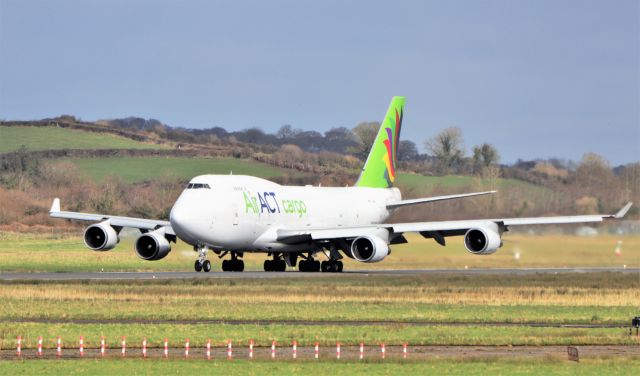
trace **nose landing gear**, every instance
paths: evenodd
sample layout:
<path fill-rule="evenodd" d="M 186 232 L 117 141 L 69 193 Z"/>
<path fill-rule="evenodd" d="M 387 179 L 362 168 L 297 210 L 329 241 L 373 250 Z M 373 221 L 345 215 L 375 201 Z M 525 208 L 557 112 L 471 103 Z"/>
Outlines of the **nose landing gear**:
<path fill-rule="evenodd" d="M 195 249 L 198 253 L 198 260 L 195 261 L 194 266 L 195 271 L 198 272 L 204 271 L 205 272 L 210 272 L 211 270 L 211 262 L 207 259 L 206 259 L 208 251 L 208 248 L 204 247 L 200 248 L 195 248 Z"/>

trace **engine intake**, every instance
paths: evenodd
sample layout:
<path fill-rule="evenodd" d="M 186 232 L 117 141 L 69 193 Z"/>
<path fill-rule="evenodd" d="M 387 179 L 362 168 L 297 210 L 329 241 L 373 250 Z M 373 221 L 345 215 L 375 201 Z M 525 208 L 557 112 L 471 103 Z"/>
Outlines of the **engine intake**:
<path fill-rule="evenodd" d="M 495 253 L 502 245 L 502 241 L 496 224 L 492 223 L 484 227 L 472 228 L 467 231 L 464 237 L 464 243 L 467 250 L 473 254 L 483 255 Z"/>
<path fill-rule="evenodd" d="M 136 240 L 135 249 L 137 256 L 144 260 L 153 261 L 159 260 L 167 256 L 171 250 L 169 242 L 164 235 L 163 231 L 156 230 L 142 235 Z"/>
<path fill-rule="evenodd" d="M 354 259 L 361 262 L 366 262 L 370 263 L 374 262 L 378 262 L 384 259 L 389 253 L 389 248 L 387 242 L 376 236 L 364 236 L 354 239 L 350 248 Z"/>
<path fill-rule="evenodd" d="M 112 227 L 108 221 L 104 221 L 87 227 L 84 233 L 84 241 L 86 246 L 92 250 L 97 251 L 107 251 L 113 249 L 119 242 L 118 232 Z"/>

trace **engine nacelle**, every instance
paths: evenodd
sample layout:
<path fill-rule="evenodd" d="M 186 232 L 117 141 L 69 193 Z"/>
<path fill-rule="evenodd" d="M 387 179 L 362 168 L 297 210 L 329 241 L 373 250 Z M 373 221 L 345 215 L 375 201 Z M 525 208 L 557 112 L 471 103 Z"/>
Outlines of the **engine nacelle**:
<path fill-rule="evenodd" d="M 374 262 L 378 262 L 384 259 L 389 253 L 389 246 L 384 240 L 376 236 L 362 236 L 353 240 L 350 248 L 353 258 L 358 261 L 371 263 Z"/>
<path fill-rule="evenodd" d="M 167 256 L 171 250 L 169 242 L 164 235 L 164 231 L 156 231 L 150 232 L 142 235 L 135 241 L 135 251 L 138 257 L 144 260 L 153 261 L 159 260 Z"/>
<path fill-rule="evenodd" d="M 109 221 L 106 221 L 88 226 L 85 230 L 84 235 L 84 241 L 86 246 L 92 250 L 97 251 L 107 251 L 113 249 L 119 242 L 119 237 L 117 231 L 110 225 Z"/>
<path fill-rule="evenodd" d="M 464 237 L 464 244 L 469 253 L 480 255 L 486 255 L 495 253 L 502 245 L 502 241 L 496 223 L 490 223 L 485 226 L 476 228 L 472 228 L 467 231 Z"/>

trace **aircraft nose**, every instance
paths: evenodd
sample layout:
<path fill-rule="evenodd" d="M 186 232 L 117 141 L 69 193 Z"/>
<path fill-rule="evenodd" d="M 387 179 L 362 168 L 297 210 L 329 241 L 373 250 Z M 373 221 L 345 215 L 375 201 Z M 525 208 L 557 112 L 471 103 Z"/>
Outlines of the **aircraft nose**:
<path fill-rule="evenodd" d="M 178 202 L 172 207 L 170 214 L 170 218 L 169 219 L 172 227 L 177 234 L 180 235 L 182 234 L 187 235 L 186 229 L 188 226 L 187 224 L 189 215 L 187 206 Z"/>

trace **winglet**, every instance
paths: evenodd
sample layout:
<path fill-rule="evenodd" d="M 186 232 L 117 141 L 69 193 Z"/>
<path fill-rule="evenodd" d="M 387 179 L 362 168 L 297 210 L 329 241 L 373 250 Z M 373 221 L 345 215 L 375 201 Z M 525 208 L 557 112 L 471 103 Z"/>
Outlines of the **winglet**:
<path fill-rule="evenodd" d="M 623 218 L 627 213 L 630 209 L 633 203 L 634 202 L 628 202 L 627 204 L 616 213 L 613 216 L 614 218 L 619 219 Z"/>
<path fill-rule="evenodd" d="M 60 212 L 60 199 L 58 198 L 54 198 L 50 211 L 50 213 L 55 213 Z"/>

